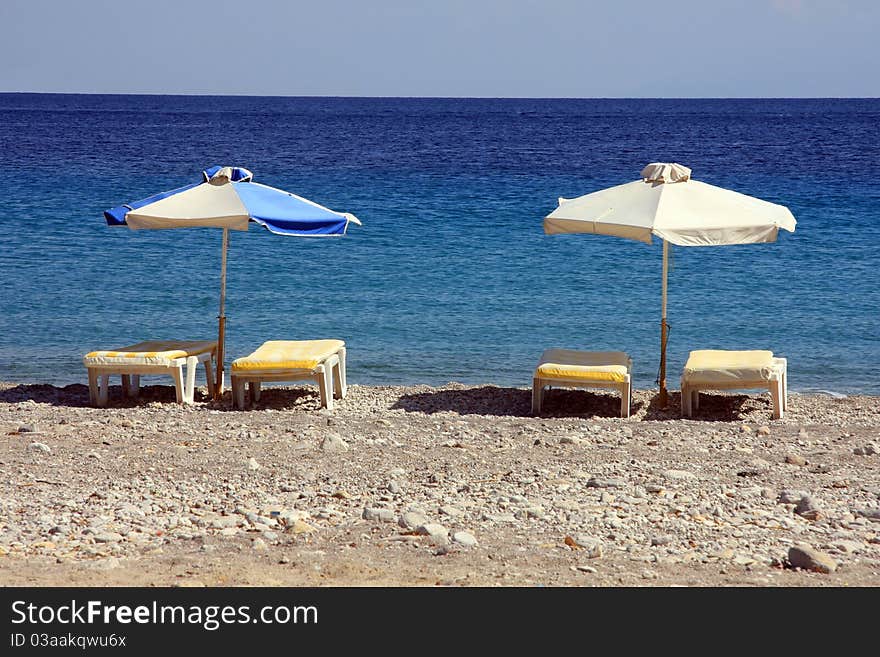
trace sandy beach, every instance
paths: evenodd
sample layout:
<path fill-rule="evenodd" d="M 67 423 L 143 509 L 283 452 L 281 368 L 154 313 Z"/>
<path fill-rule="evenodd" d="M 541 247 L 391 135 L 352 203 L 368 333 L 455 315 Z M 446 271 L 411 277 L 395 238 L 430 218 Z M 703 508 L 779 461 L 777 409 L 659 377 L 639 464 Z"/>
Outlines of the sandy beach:
<path fill-rule="evenodd" d="M 652 404 L 655 391 L 636 392 L 633 418 L 616 418 L 617 397 L 580 391 L 552 391 L 543 417 L 529 417 L 529 390 L 452 384 L 437 388 L 353 386 L 332 413 L 319 409 L 314 387 L 268 388 L 256 410 L 232 411 L 230 401 L 208 402 L 202 389 L 194 406 L 174 405 L 171 387 L 145 387 L 139 400 L 123 402 L 116 386 L 107 409 L 89 408 L 86 386 L 0 384 L 0 471 L 4 490 L 0 520 L 0 584 L 17 586 L 97 585 L 188 586 L 243 585 L 690 586 L 872 586 L 880 584 L 880 405 L 875 397 L 792 394 L 785 420 L 772 421 L 769 395 L 707 395 L 694 420 L 680 420 L 677 392 L 665 411 Z"/>

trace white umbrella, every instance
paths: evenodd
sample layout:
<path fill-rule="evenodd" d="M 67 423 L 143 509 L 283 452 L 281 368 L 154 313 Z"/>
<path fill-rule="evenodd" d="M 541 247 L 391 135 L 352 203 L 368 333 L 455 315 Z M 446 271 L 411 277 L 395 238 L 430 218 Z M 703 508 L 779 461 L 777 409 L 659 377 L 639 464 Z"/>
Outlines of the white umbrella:
<path fill-rule="evenodd" d="M 663 240 L 660 382 L 660 405 L 666 406 L 667 394 L 665 381 L 667 325 L 667 287 L 669 244 L 684 246 L 710 246 L 770 242 L 776 241 L 779 228 L 794 232 L 797 221 L 787 207 L 690 179 L 691 169 L 676 163 L 651 163 L 642 170 L 640 180 L 602 190 L 573 199 L 559 198 L 559 206 L 543 220 L 546 234 L 589 233 L 616 236 L 651 243 L 653 234 Z"/>

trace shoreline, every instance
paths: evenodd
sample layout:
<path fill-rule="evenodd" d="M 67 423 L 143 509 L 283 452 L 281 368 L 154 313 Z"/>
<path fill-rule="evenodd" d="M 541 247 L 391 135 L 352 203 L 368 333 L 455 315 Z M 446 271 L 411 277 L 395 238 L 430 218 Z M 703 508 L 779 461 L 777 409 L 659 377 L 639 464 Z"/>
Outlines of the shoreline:
<path fill-rule="evenodd" d="M 89 408 L 86 387 L 0 383 L 0 473 L 8 486 L 0 519 L 0 585 L 73 585 L 347 585 L 767 586 L 880 586 L 880 398 L 793 394 L 784 420 L 771 420 L 769 395 L 707 394 L 695 419 L 678 418 L 678 393 L 667 410 L 652 407 L 653 391 L 635 391 L 632 418 L 617 418 L 618 398 L 610 394 L 555 390 L 548 395 L 543 416 L 531 417 L 529 389 L 486 386 L 353 386 L 332 412 L 319 409 L 313 385 L 265 389 L 258 409 L 233 412 L 229 401 L 174 405 L 171 386 L 146 386 L 139 401 L 121 403 L 119 386 L 112 386 L 109 408 Z M 803 543 L 835 565 L 830 574 L 789 568 L 790 550 Z"/>

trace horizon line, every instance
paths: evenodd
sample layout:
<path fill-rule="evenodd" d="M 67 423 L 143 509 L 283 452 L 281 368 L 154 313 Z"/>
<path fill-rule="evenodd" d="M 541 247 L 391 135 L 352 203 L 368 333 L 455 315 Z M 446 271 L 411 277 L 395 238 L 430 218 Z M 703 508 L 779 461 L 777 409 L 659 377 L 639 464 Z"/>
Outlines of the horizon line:
<path fill-rule="evenodd" d="M 372 95 L 306 94 L 261 94 L 235 93 L 193 92 L 109 92 L 87 91 L 8 91 L 2 90 L 0 95 L 54 95 L 77 96 L 144 96 L 167 97 L 218 97 L 271 98 L 378 99 L 467 100 L 878 100 L 880 96 L 526 96 L 476 96 L 454 95 Z"/>

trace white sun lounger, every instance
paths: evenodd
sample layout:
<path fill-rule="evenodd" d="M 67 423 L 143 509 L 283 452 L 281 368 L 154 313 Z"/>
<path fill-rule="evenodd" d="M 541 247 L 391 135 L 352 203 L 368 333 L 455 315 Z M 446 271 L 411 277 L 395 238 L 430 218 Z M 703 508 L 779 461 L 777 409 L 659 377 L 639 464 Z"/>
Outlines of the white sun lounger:
<path fill-rule="evenodd" d="M 266 381 L 285 381 L 313 379 L 318 383 L 322 407 L 333 410 L 333 392 L 338 399 L 345 398 L 347 390 L 345 366 L 345 343 L 340 340 L 312 340 L 308 341 L 267 341 L 251 354 L 232 362 L 232 382 L 234 405 L 241 410 L 245 407 L 244 383 L 249 383 L 252 402 L 259 401 L 260 383 Z"/>
<path fill-rule="evenodd" d="M 560 349 L 549 349 L 544 351 L 534 374 L 532 393 L 532 414 L 540 414 L 543 402 L 544 388 L 548 386 L 590 388 L 613 388 L 621 393 L 621 417 L 630 417 L 632 391 L 631 382 L 632 360 L 625 352 L 595 352 Z"/>
<path fill-rule="evenodd" d="M 124 395 L 136 397 L 139 391 L 139 376 L 144 375 L 170 374 L 174 380 L 177 402 L 191 404 L 194 400 L 195 376 L 198 363 L 204 364 L 209 391 L 213 394 L 214 380 L 213 368 L 215 363 L 217 347 L 217 341 L 152 340 L 113 350 L 94 351 L 84 355 L 83 362 L 88 371 L 90 403 L 100 407 L 106 406 L 108 398 L 109 379 L 111 375 L 121 375 Z M 186 365 L 186 376 L 182 371 Z"/>
<path fill-rule="evenodd" d="M 787 407 L 787 359 L 779 357 L 775 357 L 771 351 L 756 350 L 752 351 L 698 350 L 691 352 L 682 374 L 681 383 L 681 408 L 683 416 L 690 417 L 699 407 L 699 391 L 704 390 L 717 390 L 767 388 L 771 394 L 773 403 L 773 419 L 781 419 Z"/>

